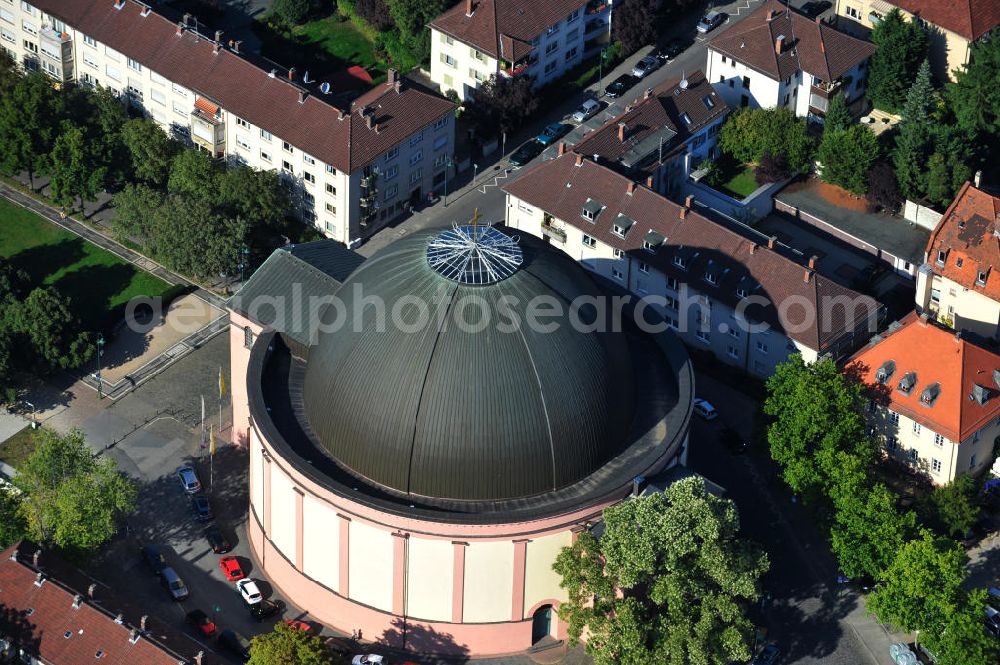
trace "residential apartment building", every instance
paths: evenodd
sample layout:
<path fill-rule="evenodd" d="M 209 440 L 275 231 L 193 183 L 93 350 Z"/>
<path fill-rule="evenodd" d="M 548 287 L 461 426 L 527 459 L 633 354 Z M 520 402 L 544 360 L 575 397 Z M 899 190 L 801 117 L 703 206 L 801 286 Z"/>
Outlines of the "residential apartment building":
<path fill-rule="evenodd" d="M 718 156 L 717 137 L 730 108 L 699 70 L 686 78 L 668 81 L 654 89 L 648 88 L 642 97 L 628 104 L 623 112 L 586 136 L 573 147 L 574 152 L 586 156 L 595 156 L 604 164 L 664 195 L 676 193 L 687 176 L 705 160 L 713 160 Z"/>
<path fill-rule="evenodd" d="M 923 263 L 917 274 L 916 305 L 918 310 L 957 330 L 969 332 L 981 337 L 997 339 L 1000 335 L 1000 274 L 994 275 L 993 268 L 1000 270 L 1000 197 L 966 182 L 935 228 L 929 239 Z"/>
<path fill-rule="evenodd" d="M 822 122 L 831 99 L 843 94 L 848 105 L 863 99 L 866 88 L 867 63 L 875 49 L 872 44 L 839 31 L 818 19 L 812 20 L 777 0 L 768 0 L 738 24 L 712 39 L 708 44 L 707 76 L 730 106 L 771 108 L 781 106 L 793 111 L 798 116 Z"/>
<path fill-rule="evenodd" d="M 875 338 L 846 364 L 849 371 L 855 371 L 870 388 L 868 416 L 873 431 L 880 437 L 886 453 L 924 473 L 937 485 L 945 484 L 966 473 L 979 473 L 993 462 L 995 446 L 1000 432 L 1000 356 L 962 338 L 961 334 L 940 328 L 914 312 Z"/>
<path fill-rule="evenodd" d="M 0 0 L 0 42 L 27 70 L 42 69 L 57 82 L 108 87 L 176 137 L 219 157 L 263 170 L 276 170 L 291 184 L 299 216 L 331 238 L 353 246 L 442 186 L 454 143 L 454 105 L 447 100 L 401 80 L 391 71 L 387 82 L 348 104 L 335 105 L 321 82 L 304 83 L 293 70 L 263 69 L 240 51 L 238 42 L 224 42 L 220 31 L 212 38 L 199 34 L 187 17 L 176 23 L 134 0 Z"/>
<path fill-rule="evenodd" d="M 851 34 L 867 37 L 882 18 L 896 7 L 911 21 L 915 18 L 929 30 L 930 50 L 929 55 L 933 73 L 941 82 L 954 77 L 954 72 L 969 62 L 972 44 L 988 35 L 1000 22 L 1000 4 L 994 0 L 836 0 L 837 25 Z"/>
<path fill-rule="evenodd" d="M 815 257 L 802 265 L 777 246 L 776 239 L 752 236 L 712 221 L 693 210 L 690 198 L 680 206 L 611 169 L 581 155 L 567 153 L 534 166 L 521 177 L 504 187 L 507 194 L 506 222 L 510 227 L 548 239 L 605 281 L 642 298 L 690 347 L 712 352 L 719 359 L 760 377 L 768 377 L 790 354 L 799 353 L 809 362 L 821 357 L 842 358 L 868 339 L 878 324 L 882 309 L 874 300 L 835 283 L 818 272 Z"/>
<path fill-rule="evenodd" d="M 482 82 L 493 76 L 531 76 L 536 86 L 546 85 L 599 51 L 610 41 L 611 0 L 549 0 L 545 2 L 530 0 L 465 0 L 431 21 L 431 79 L 443 92 L 454 91 L 461 100 L 468 99 Z"/>
<path fill-rule="evenodd" d="M 0 662 L 33 665 L 84 665 L 108 663 L 134 663 L 138 665 L 222 665 L 225 661 L 176 628 L 176 616 L 168 622 L 149 616 L 144 609 L 114 595 L 110 589 L 33 544 L 23 540 L 0 553 Z"/>

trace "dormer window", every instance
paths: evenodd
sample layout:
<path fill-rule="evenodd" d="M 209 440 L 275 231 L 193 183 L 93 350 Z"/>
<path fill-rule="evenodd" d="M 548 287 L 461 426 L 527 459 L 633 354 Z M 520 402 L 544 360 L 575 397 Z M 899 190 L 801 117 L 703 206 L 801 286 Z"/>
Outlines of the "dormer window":
<path fill-rule="evenodd" d="M 894 360 L 886 360 L 876 372 L 875 378 L 877 383 L 886 385 L 896 371 L 896 365 Z"/>
<path fill-rule="evenodd" d="M 745 287 L 741 285 L 737 287 L 736 291 L 736 295 L 740 298 L 746 298 L 749 294 Z"/>
<path fill-rule="evenodd" d="M 979 271 L 977 274 L 976 285 L 981 286 L 985 286 L 988 276 L 989 270 L 985 271 Z"/>
<path fill-rule="evenodd" d="M 947 254 L 947 250 L 939 249 L 937 253 L 936 263 L 941 266 L 945 265 Z"/>
<path fill-rule="evenodd" d="M 624 238 L 630 229 L 635 223 L 633 220 L 621 214 L 619 214 L 615 221 L 612 228 L 612 232 L 619 237 Z"/>
<path fill-rule="evenodd" d="M 591 199 L 588 199 L 583 206 L 582 213 L 582 217 L 590 222 L 594 222 L 604 207 L 602 204 Z"/>
<path fill-rule="evenodd" d="M 647 251 L 654 252 L 655 252 L 656 247 L 651 243 L 647 240 L 644 240 L 642 244 L 642 248 Z"/>
<path fill-rule="evenodd" d="M 649 231 L 642 242 L 642 248 L 647 251 L 654 253 L 660 245 L 661 246 L 665 241 L 665 237 L 653 231 Z"/>
<path fill-rule="evenodd" d="M 680 119 L 683 121 L 686 126 L 690 126 L 692 123 L 691 117 L 685 112 L 680 113 Z"/>
<path fill-rule="evenodd" d="M 980 384 L 974 383 L 969 398 L 981 405 L 985 405 L 990 398 L 991 392 L 989 388 Z"/>
<path fill-rule="evenodd" d="M 917 376 L 916 372 L 908 372 L 900 380 L 897 387 L 899 391 L 905 395 L 909 395 L 915 387 L 917 380 Z"/>
<path fill-rule="evenodd" d="M 684 256 L 679 255 L 675 255 L 673 261 L 674 265 L 686 270 L 687 268 L 687 262 Z"/>
<path fill-rule="evenodd" d="M 963 258 L 959 256 L 956 260 L 956 267 L 961 268 L 963 265 Z"/>
<path fill-rule="evenodd" d="M 710 109 L 714 108 L 715 104 L 710 95 L 705 95 L 702 100 L 706 108 Z"/>
<path fill-rule="evenodd" d="M 933 383 L 925 388 L 921 394 L 920 399 L 921 404 L 928 407 L 933 406 L 940 393 L 941 389 L 939 383 Z"/>

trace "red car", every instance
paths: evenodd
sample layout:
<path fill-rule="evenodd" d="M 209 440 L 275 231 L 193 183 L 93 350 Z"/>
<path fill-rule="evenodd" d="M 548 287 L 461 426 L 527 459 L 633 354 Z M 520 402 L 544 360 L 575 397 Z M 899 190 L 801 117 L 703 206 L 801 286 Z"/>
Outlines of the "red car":
<path fill-rule="evenodd" d="M 293 619 L 285 619 L 284 622 L 285 624 L 294 629 L 300 630 L 305 632 L 309 632 L 312 630 L 312 626 L 305 622 Z"/>
<path fill-rule="evenodd" d="M 232 581 L 237 581 L 243 579 L 245 575 L 236 556 L 225 556 L 220 558 L 220 566 L 227 580 Z"/>
<path fill-rule="evenodd" d="M 207 615 L 202 611 L 197 609 L 190 612 L 186 615 L 186 621 L 203 635 L 207 637 L 215 634 L 216 630 L 216 626 Z"/>

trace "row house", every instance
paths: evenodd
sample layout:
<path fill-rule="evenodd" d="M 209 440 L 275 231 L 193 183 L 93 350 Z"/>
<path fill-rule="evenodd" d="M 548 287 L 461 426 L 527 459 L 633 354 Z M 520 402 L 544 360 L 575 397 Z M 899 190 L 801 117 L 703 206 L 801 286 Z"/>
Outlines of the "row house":
<path fill-rule="evenodd" d="M 699 70 L 685 78 L 670 80 L 655 88 L 648 88 L 641 98 L 634 100 L 625 107 L 624 111 L 587 135 L 572 148 L 574 152 L 594 159 L 664 195 L 677 193 L 687 176 L 705 160 L 713 160 L 718 157 L 717 138 L 722 125 L 729 112 L 729 106 Z"/>
<path fill-rule="evenodd" d="M 298 216 L 330 238 L 354 246 L 442 186 L 454 147 L 454 103 L 402 80 L 391 70 L 387 81 L 350 103 L 334 103 L 329 84 L 300 79 L 294 69 L 262 68 L 249 59 L 236 40 L 225 42 L 220 30 L 211 38 L 197 32 L 188 16 L 176 23 L 133 0 L 0 0 L 0 43 L 27 70 L 41 69 L 59 85 L 68 83 L 109 88 L 176 138 L 222 159 L 264 170 L 277 170 L 291 186 Z"/>
<path fill-rule="evenodd" d="M 954 72 L 969 63 L 972 45 L 979 40 L 988 39 L 992 30 L 1000 24 L 1000 4 L 994 0 L 836 0 L 837 26 L 852 34 L 867 37 L 877 24 L 892 10 L 897 9 L 908 19 L 917 21 L 928 30 L 930 39 L 929 58 L 933 73 L 942 82 L 954 77 Z"/>
<path fill-rule="evenodd" d="M 1000 335 L 1000 274 L 992 275 L 993 268 L 1000 268 L 1000 197 L 966 182 L 940 220 L 929 238 L 923 264 L 917 272 L 916 309 L 953 328 L 983 338 L 997 339 Z"/>
<path fill-rule="evenodd" d="M 731 106 L 772 108 L 781 106 L 793 111 L 797 116 L 822 121 L 831 99 L 842 94 L 849 106 L 865 96 L 867 66 L 875 47 L 870 43 L 839 31 L 818 19 L 812 20 L 777 0 L 768 0 L 745 19 L 709 41 L 707 56 L 707 76 Z"/>
<path fill-rule="evenodd" d="M 506 221 L 510 227 L 548 239 L 602 279 L 642 299 L 692 348 L 710 351 L 721 360 L 762 378 L 772 375 L 775 366 L 797 352 L 810 362 L 822 357 L 843 358 L 870 337 L 884 313 L 873 299 L 840 285 L 818 272 L 815 256 L 804 265 L 790 256 L 771 238 L 750 237 L 694 212 L 690 197 L 680 206 L 621 174 L 582 155 L 566 153 L 530 168 L 522 177 L 504 187 L 507 194 Z"/>
<path fill-rule="evenodd" d="M 879 438 L 886 454 L 926 475 L 937 485 L 947 484 L 962 474 L 976 474 L 986 469 L 994 459 L 993 451 L 1000 433 L 1000 356 L 964 339 L 960 334 L 939 327 L 914 311 L 900 322 L 892 324 L 884 334 L 875 337 L 847 363 L 846 371 L 866 383 L 869 398 L 868 419 L 872 432 Z"/>
<path fill-rule="evenodd" d="M 587 58 L 599 52 L 610 40 L 611 0 L 551 0 L 544 2 L 529 0 L 465 0 L 434 19 L 429 25 L 431 32 L 431 79 L 443 92 L 454 91 L 461 100 L 467 100 L 481 84 L 492 76 L 531 76 L 538 87 L 558 78 Z"/>

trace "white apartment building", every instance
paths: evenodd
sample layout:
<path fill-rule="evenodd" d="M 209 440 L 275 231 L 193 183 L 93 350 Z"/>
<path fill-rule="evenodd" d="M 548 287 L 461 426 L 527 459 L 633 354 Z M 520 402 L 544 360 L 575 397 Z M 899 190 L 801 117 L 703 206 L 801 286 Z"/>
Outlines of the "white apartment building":
<path fill-rule="evenodd" d="M 58 85 L 69 83 L 109 87 L 177 138 L 223 158 L 264 170 L 278 170 L 291 185 L 299 216 L 330 238 L 354 246 L 444 184 L 446 169 L 454 149 L 454 105 L 446 99 L 401 82 L 392 71 L 386 84 L 367 92 L 344 109 L 329 102 L 319 82 L 299 82 L 294 70 L 262 69 L 240 52 L 238 42 L 224 42 L 220 31 L 211 38 L 197 33 L 185 18 L 176 24 L 136 0 L 32 0 L 0 0 L 0 44 L 27 70 L 43 69 Z"/>
<path fill-rule="evenodd" d="M 463 0 L 431 22 L 431 79 L 444 93 L 452 90 L 464 101 L 490 76 L 532 76 L 537 87 L 547 84 L 601 50 L 610 40 L 611 0 L 551 0 L 544 2 L 529 0 Z"/>
<path fill-rule="evenodd" d="M 937 485 L 945 484 L 966 473 L 978 473 L 992 464 L 1000 431 L 1000 356 L 966 340 L 957 334 L 939 327 L 912 312 L 852 357 L 847 367 L 856 370 L 870 389 L 868 417 L 872 429 L 880 438 L 886 453 L 924 473 Z"/>
<path fill-rule="evenodd" d="M 842 358 L 870 337 L 883 313 L 876 301 L 831 281 L 816 271 L 815 257 L 804 266 L 792 258 L 771 238 L 749 237 L 694 212 L 690 198 L 682 206 L 581 155 L 567 153 L 534 166 L 521 177 L 504 187 L 507 194 L 506 223 L 512 228 L 548 239 L 605 281 L 645 300 L 690 347 L 711 352 L 719 359 L 760 377 L 771 376 L 776 365 L 797 352 L 810 362 L 820 357 Z"/>
<path fill-rule="evenodd" d="M 718 157 L 717 138 L 722 125 L 731 109 L 699 70 L 684 78 L 669 80 L 654 89 L 647 89 L 643 96 L 630 102 L 620 114 L 586 136 L 573 147 L 573 151 L 587 157 L 595 156 L 600 162 L 663 195 L 676 194 L 690 173 L 705 160 L 713 160 Z"/>
<path fill-rule="evenodd" d="M 1000 339 L 1000 274 L 994 275 L 992 269 L 1000 267 L 1000 197 L 966 182 L 938 223 L 928 242 L 923 264 L 917 272 L 916 305 L 919 312 L 926 313 L 944 325 L 988 339 Z"/>
<path fill-rule="evenodd" d="M 866 88 L 867 64 L 875 48 L 871 43 L 849 36 L 818 20 L 813 21 L 777 0 L 768 0 L 739 24 L 709 41 L 707 55 L 707 76 L 731 107 L 786 107 L 800 117 L 822 122 L 831 99 L 841 93 L 849 105 L 863 98 Z"/>

